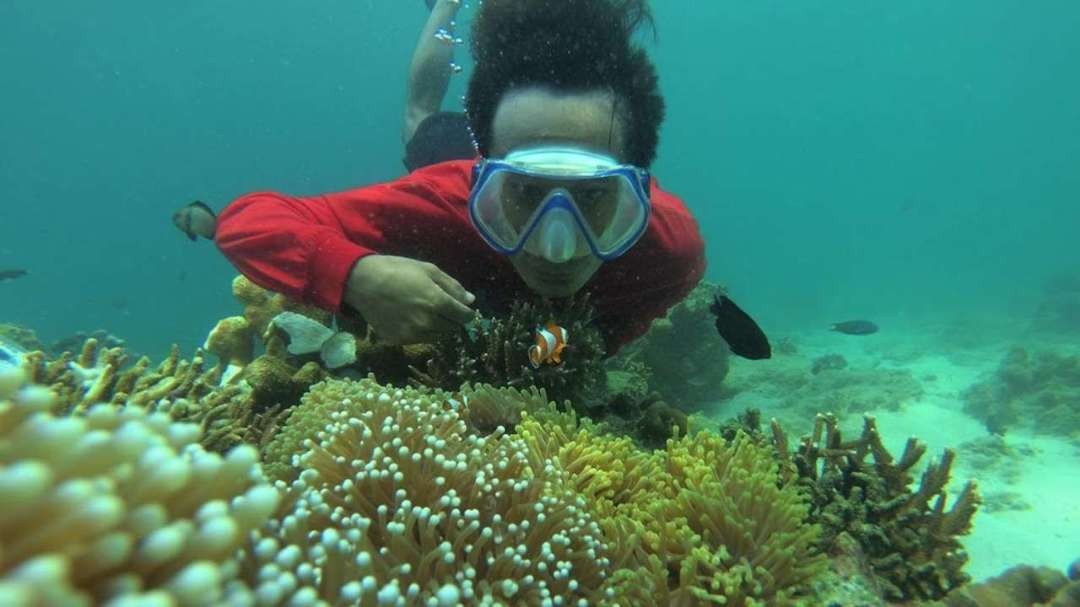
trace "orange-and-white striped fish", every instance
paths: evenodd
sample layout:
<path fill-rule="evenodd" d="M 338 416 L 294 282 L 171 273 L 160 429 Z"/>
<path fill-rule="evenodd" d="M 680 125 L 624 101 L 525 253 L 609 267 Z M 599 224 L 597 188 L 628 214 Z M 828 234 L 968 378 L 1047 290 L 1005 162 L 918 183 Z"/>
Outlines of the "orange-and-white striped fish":
<path fill-rule="evenodd" d="M 529 360 L 533 368 L 539 368 L 543 363 L 556 364 L 562 363 L 560 357 L 569 337 L 567 330 L 559 326 L 553 321 L 548 321 L 545 328 L 537 327 L 534 334 L 535 344 L 528 351 Z"/>

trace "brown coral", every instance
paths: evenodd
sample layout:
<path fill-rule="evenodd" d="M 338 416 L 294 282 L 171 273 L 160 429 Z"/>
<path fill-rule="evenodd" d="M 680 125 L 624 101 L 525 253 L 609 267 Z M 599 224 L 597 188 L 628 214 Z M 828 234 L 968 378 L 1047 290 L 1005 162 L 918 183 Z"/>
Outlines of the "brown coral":
<path fill-rule="evenodd" d="M 812 435 L 803 439 L 798 449 L 792 453 L 778 423 L 772 422 L 774 444 L 782 463 L 781 469 L 789 479 L 796 478 L 811 496 L 810 517 L 824 528 L 821 543 L 823 550 L 831 552 L 848 537 L 853 538 L 867 558 L 869 565 L 889 600 L 936 599 L 969 580 L 962 569 L 968 558 L 957 538 L 969 532 L 972 518 L 980 501 L 974 482 L 967 483 L 948 510 L 946 493 L 954 452 L 946 448 L 940 460 L 927 466 L 915 491 L 910 490 L 913 480 L 911 472 L 926 450 L 925 445 L 914 439 L 909 440 L 901 457 L 897 462 L 883 445 L 873 417 L 865 416 L 862 435 L 853 441 L 844 441 L 832 415 L 818 415 Z"/>
<path fill-rule="evenodd" d="M 594 312 L 590 299 L 586 296 L 565 301 L 516 302 L 506 317 L 478 321 L 460 333 L 448 336 L 435 344 L 435 352 L 425 369 L 417 369 L 416 378 L 421 384 L 453 390 L 466 382 L 489 383 L 494 385 L 515 387 L 534 386 L 544 389 L 550 398 L 559 402 L 568 401 L 581 413 L 593 412 L 607 404 L 607 382 L 603 364 L 605 348 L 600 332 L 592 323 Z M 534 343 L 534 330 L 552 320 L 569 332 L 569 339 L 562 363 L 533 368 L 529 363 L 528 350 Z"/>

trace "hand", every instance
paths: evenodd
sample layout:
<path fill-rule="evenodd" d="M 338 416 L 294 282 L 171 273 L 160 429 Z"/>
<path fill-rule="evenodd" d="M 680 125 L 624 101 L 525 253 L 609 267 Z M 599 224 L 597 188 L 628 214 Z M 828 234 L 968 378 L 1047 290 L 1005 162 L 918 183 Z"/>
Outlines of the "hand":
<path fill-rule="evenodd" d="M 467 306 L 476 300 L 458 281 L 443 272 L 433 264 L 403 257 L 384 255 L 369 255 L 356 263 L 347 280 L 344 301 L 361 313 L 380 340 L 399 345 L 432 341 L 441 334 L 456 330 L 475 317 L 476 312 Z"/>

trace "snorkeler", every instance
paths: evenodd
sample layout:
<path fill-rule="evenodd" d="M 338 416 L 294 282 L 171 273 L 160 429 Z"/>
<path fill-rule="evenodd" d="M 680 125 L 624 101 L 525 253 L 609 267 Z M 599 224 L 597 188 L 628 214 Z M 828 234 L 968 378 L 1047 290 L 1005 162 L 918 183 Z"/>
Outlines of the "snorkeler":
<path fill-rule="evenodd" d="M 464 112 L 449 112 L 440 110 L 449 85 L 455 47 L 459 42 L 453 35 L 454 20 L 461 6 L 460 0 L 426 0 L 431 12 L 421 32 L 410 63 L 402 130 L 402 141 L 405 147 L 404 163 L 407 171 L 449 160 L 473 159 L 476 155 Z"/>
<path fill-rule="evenodd" d="M 631 39 L 639 26 L 652 21 L 645 0 L 566 0 L 556 3 L 486 0 L 478 9 L 470 43 L 476 67 L 469 79 L 466 110 L 481 158 L 443 162 L 420 168 L 394 181 L 327 195 L 300 197 L 270 192 L 251 193 L 231 203 L 219 215 L 215 241 L 227 258 L 252 281 L 292 298 L 335 311 L 360 313 L 381 340 L 401 344 L 429 341 L 474 319 L 478 306 L 485 315 L 506 313 L 514 301 L 534 296 L 561 298 L 588 292 L 609 354 L 647 330 L 651 322 L 684 298 L 700 280 L 705 270 L 704 246 L 695 220 L 680 199 L 661 189 L 648 170 L 656 155 L 664 104 L 653 63 Z"/>

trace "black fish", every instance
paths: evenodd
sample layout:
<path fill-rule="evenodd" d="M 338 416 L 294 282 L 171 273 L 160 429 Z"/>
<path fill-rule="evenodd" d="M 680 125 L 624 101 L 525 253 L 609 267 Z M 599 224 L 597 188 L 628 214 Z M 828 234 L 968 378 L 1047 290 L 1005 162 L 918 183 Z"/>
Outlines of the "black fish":
<path fill-rule="evenodd" d="M 743 311 L 727 296 L 718 294 L 710 309 L 716 317 L 716 327 L 720 335 L 727 343 L 732 352 L 741 357 L 753 360 L 766 359 L 771 357 L 771 347 L 765 334 L 753 319 Z"/>
<path fill-rule="evenodd" d="M 850 335 L 869 335 L 877 332 L 879 328 L 876 324 L 870 321 L 862 320 L 854 320 L 835 323 L 831 326 L 830 330 Z"/>
<path fill-rule="evenodd" d="M 17 269 L 10 269 L 0 270 L 0 282 L 17 279 L 27 275 L 28 274 L 27 270 L 15 268 Z"/>
<path fill-rule="evenodd" d="M 216 215 L 206 204 L 200 201 L 195 201 L 177 210 L 172 217 L 174 225 L 188 236 L 189 240 L 196 241 L 199 236 L 209 239 L 213 239 L 216 228 Z"/>

